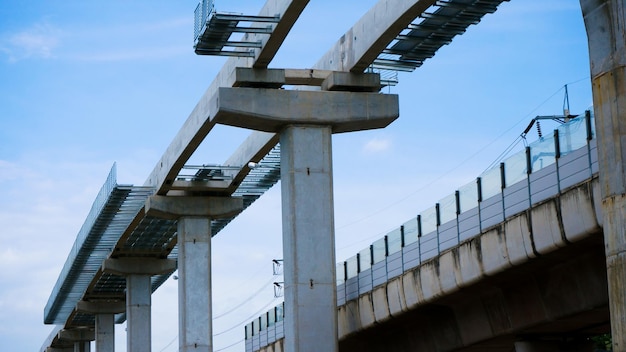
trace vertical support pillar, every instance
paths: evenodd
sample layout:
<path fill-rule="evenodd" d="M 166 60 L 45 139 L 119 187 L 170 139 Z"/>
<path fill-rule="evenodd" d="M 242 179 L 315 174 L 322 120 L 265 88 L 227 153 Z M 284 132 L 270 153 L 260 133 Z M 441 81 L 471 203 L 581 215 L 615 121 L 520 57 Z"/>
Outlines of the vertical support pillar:
<path fill-rule="evenodd" d="M 285 352 L 323 351 L 328 352 L 338 352 L 338 345 L 335 266 L 334 211 L 333 196 L 331 126 L 289 125 L 280 134 L 281 156 L 282 212 L 285 291 Z"/>
<path fill-rule="evenodd" d="M 178 244 L 179 248 L 178 261 L 179 278 L 178 282 L 179 298 L 179 351 L 183 352 L 204 351 L 213 351 L 212 336 L 211 253 L 211 238 L 210 217 L 181 217 L 178 221 Z"/>
<path fill-rule="evenodd" d="M 211 219 L 232 216 L 239 213 L 243 208 L 243 199 L 226 197 L 184 197 L 153 196 L 147 200 L 145 208 L 146 214 L 159 217 L 177 220 L 177 239 L 179 248 L 178 261 L 179 279 L 178 283 L 179 295 L 179 352 L 212 351 L 211 262 Z"/>
<path fill-rule="evenodd" d="M 130 274 L 126 276 L 126 303 L 127 325 L 127 351 L 132 352 L 151 352 L 151 275 L 141 274 Z"/>
<path fill-rule="evenodd" d="M 115 326 L 114 314 L 96 314 L 95 317 L 96 340 L 95 344 L 96 352 L 114 352 L 115 348 L 115 341 L 114 324 Z"/>
<path fill-rule="evenodd" d="M 623 0 L 580 0 L 582 10 L 588 37 L 596 128 L 598 136 L 599 172 L 602 199 L 603 225 L 607 268 L 613 351 L 626 351 L 626 30 L 626 7 Z"/>
<path fill-rule="evenodd" d="M 97 352 L 114 352 L 115 348 L 115 314 L 125 312 L 125 301 L 113 301 L 109 300 L 105 301 L 98 301 L 97 299 L 93 301 L 87 301 L 85 300 L 77 302 L 76 310 L 80 312 L 94 315 L 95 321 L 95 332 L 94 336 L 95 340 L 95 347 Z"/>
<path fill-rule="evenodd" d="M 90 352 L 90 342 L 88 341 L 76 341 L 78 342 L 74 342 L 74 352 Z"/>
<path fill-rule="evenodd" d="M 109 258 L 105 260 L 102 266 L 103 272 L 126 277 L 127 352 L 151 352 L 151 276 L 169 273 L 173 272 L 176 267 L 176 261 L 169 259 L 162 259 L 147 257 L 127 257 L 123 258 Z"/>

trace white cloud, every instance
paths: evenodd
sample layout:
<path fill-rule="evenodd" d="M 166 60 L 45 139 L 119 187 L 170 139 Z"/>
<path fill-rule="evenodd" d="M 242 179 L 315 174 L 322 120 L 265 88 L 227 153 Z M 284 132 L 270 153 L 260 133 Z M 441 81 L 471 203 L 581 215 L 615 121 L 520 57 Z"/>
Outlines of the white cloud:
<path fill-rule="evenodd" d="M 374 153 L 383 152 L 388 150 L 391 148 L 392 144 L 391 140 L 384 138 L 375 138 L 370 140 L 364 145 L 363 150 L 366 152 Z"/>
<path fill-rule="evenodd" d="M 46 23 L 40 23 L 22 31 L 10 35 L 0 43 L 0 48 L 7 54 L 9 62 L 16 62 L 24 59 L 33 58 L 41 58 L 46 59 L 55 57 L 54 52 L 61 42 L 62 31 L 54 26 Z"/>

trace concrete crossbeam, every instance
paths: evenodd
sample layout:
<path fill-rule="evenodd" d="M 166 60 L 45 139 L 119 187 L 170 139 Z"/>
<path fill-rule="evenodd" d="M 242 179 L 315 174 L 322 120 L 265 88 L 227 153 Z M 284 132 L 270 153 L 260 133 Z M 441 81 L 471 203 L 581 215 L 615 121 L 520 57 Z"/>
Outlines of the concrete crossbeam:
<path fill-rule="evenodd" d="M 332 132 L 337 133 L 382 128 L 387 126 L 399 116 L 398 95 L 372 93 L 297 91 L 245 88 L 220 88 L 219 93 L 214 102 L 217 107 L 214 121 L 222 124 L 270 132 L 279 132 L 285 124 L 303 124 L 332 126 Z"/>
<path fill-rule="evenodd" d="M 321 89 L 327 91 L 341 91 L 364 92 L 377 92 L 381 90 L 380 76 L 379 74 L 369 73 L 359 74 L 348 72 L 341 72 L 333 71 L 321 85 Z"/>
<path fill-rule="evenodd" d="M 149 276 L 154 275 L 158 275 L 170 273 L 176 270 L 177 265 L 176 260 L 169 259 L 147 258 L 109 258 L 104 261 L 102 267 L 103 272 L 121 276 L 134 275 L 145 275 Z"/>
<path fill-rule="evenodd" d="M 67 330 L 69 329 L 64 329 L 58 332 L 58 339 L 62 340 L 74 342 L 81 341 L 91 341 L 95 340 L 95 334 L 94 330 L 88 329 L 75 329 Z"/>
<path fill-rule="evenodd" d="M 243 198 L 217 197 L 189 197 L 183 196 L 179 197 L 165 196 L 153 196 L 146 199 L 145 211 L 146 215 L 169 219 L 177 219 L 184 216 L 193 217 L 204 217 L 219 218 L 232 216 L 238 214 L 243 208 Z"/>
<path fill-rule="evenodd" d="M 106 301 L 102 302 L 96 301 L 80 301 L 77 303 L 76 310 L 79 312 L 94 314 L 117 314 L 125 312 L 125 302 L 121 301 Z"/>
<path fill-rule="evenodd" d="M 301 85 L 321 87 L 321 90 L 338 91 L 378 92 L 381 88 L 380 79 L 380 75 L 376 73 L 355 73 L 325 70 L 307 69 L 264 69 L 236 68 L 236 80 L 232 87 L 274 88 L 279 88 L 285 85 Z"/>

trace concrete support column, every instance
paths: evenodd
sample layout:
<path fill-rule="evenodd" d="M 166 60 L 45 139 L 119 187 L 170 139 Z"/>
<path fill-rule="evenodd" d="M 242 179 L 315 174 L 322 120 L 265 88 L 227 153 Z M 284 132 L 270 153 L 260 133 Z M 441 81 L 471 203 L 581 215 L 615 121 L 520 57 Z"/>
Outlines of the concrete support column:
<path fill-rule="evenodd" d="M 126 291 L 127 337 L 127 350 L 130 352 L 151 352 L 151 275 L 131 274 L 126 276 Z"/>
<path fill-rule="evenodd" d="M 90 352 L 90 342 L 88 341 L 79 341 L 74 343 L 74 352 Z"/>
<path fill-rule="evenodd" d="M 96 340 L 95 344 L 96 352 L 115 352 L 115 334 L 114 329 L 115 321 L 114 314 L 96 314 L 95 317 Z"/>
<path fill-rule="evenodd" d="M 598 142 L 599 172 L 602 198 L 603 224 L 607 262 L 607 269 L 613 350 L 618 351 L 626 351 L 626 30 L 626 6 L 623 0 L 580 0 L 588 38 L 590 58 L 594 107 Z"/>
<path fill-rule="evenodd" d="M 176 269 L 176 260 L 161 259 L 146 257 L 139 257 L 137 258 L 110 258 L 104 261 L 102 269 L 105 272 L 126 277 L 127 351 L 130 352 L 151 352 L 151 276 L 156 275 L 170 273 Z"/>
<path fill-rule="evenodd" d="M 328 352 L 338 351 L 335 260 L 334 215 L 332 169 L 331 126 L 298 125 L 289 125 L 280 133 L 281 153 L 281 165 L 283 244 L 285 289 L 285 352 L 323 351 Z"/>
<path fill-rule="evenodd" d="M 113 352 L 115 349 L 115 336 L 114 332 L 115 326 L 115 314 L 121 313 L 125 312 L 125 301 L 97 301 L 83 301 L 85 300 L 77 302 L 76 311 L 95 315 L 95 347 L 97 352 Z"/>
<path fill-rule="evenodd" d="M 79 328 L 81 329 L 61 330 L 58 333 L 58 340 L 66 341 L 73 345 L 73 352 L 90 352 L 90 341 L 93 341 L 95 339 L 95 335 L 93 329 L 83 328 Z"/>
<path fill-rule="evenodd" d="M 184 352 L 213 351 L 212 336 L 212 306 L 211 271 L 211 219 L 215 218 L 233 216 L 243 209 L 243 202 L 242 198 L 217 197 L 153 196 L 147 200 L 145 210 L 148 215 L 177 220 L 178 262 L 179 278 L 178 282 L 179 296 L 179 351 Z"/>
<path fill-rule="evenodd" d="M 178 220 L 178 262 L 179 320 L 179 351 L 183 352 L 200 351 L 213 351 L 212 337 L 211 250 L 211 236 L 210 219 L 205 217 L 183 217 Z"/>

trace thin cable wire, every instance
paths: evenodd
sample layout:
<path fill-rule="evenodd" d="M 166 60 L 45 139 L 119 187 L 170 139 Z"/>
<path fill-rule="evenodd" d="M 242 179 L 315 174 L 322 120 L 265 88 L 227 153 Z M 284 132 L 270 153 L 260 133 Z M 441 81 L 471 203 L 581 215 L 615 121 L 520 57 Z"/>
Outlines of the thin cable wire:
<path fill-rule="evenodd" d="M 520 136 L 519 136 L 493 161 L 483 172 L 483 173 L 491 169 L 496 166 L 499 162 L 506 158 L 509 153 L 523 140 L 525 140 L 526 139 Z"/>
<path fill-rule="evenodd" d="M 262 313 L 266 311 L 270 306 L 274 305 L 278 298 L 274 298 L 273 300 L 268 303 L 268 304 L 261 308 L 256 312 L 254 313 L 249 317 L 225 330 L 218 333 L 214 333 L 213 336 L 219 336 L 223 334 L 231 331 L 235 329 L 236 328 L 241 327 L 241 325 L 246 323 L 257 317 Z"/>
<path fill-rule="evenodd" d="M 219 349 L 213 350 L 216 352 L 218 352 L 223 351 L 236 345 L 244 341 L 246 339 L 240 339 L 240 340 L 225 347 Z"/>
<path fill-rule="evenodd" d="M 163 352 L 164 351 L 175 342 L 178 338 L 178 333 L 166 346 L 162 348 L 159 352 Z"/>
<path fill-rule="evenodd" d="M 404 197 L 377 210 L 353 221 L 337 227 L 337 230 L 343 229 L 366 220 L 403 202 L 414 195 L 428 188 L 442 178 L 450 174 L 456 170 L 495 143 L 495 142 L 515 128 L 522 122 L 527 120 L 528 116 L 531 116 L 533 113 L 544 105 L 562 90 L 564 86 L 561 87 L 546 99 L 534 108 L 527 114 L 513 125 L 495 138 L 455 166 L 436 177 L 425 185 L 414 191 L 409 193 Z M 589 79 L 589 76 L 566 84 L 570 85 Z"/>
<path fill-rule="evenodd" d="M 275 279 L 275 277 L 272 277 L 269 281 L 263 284 L 259 289 L 249 296 L 244 299 L 241 303 L 222 313 L 213 317 L 213 320 L 216 320 L 224 316 L 229 314 L 248 303 L 249 303 L 249 300 L 255 296 L 268 287 L 268 285 L 272 283 Z"/>

